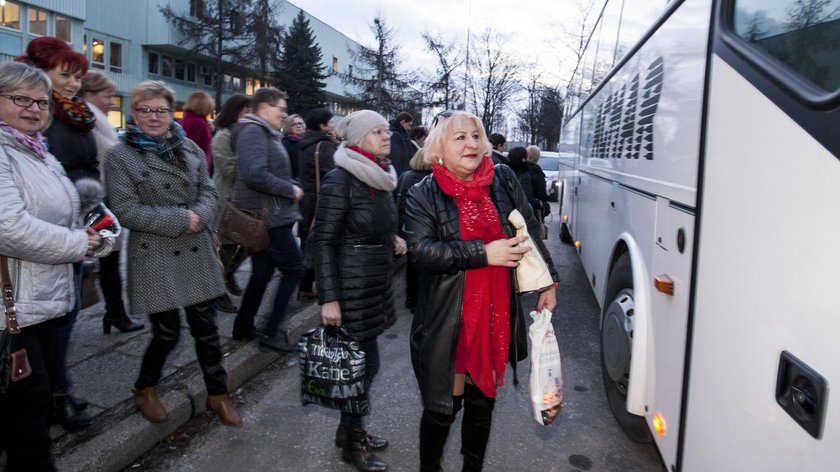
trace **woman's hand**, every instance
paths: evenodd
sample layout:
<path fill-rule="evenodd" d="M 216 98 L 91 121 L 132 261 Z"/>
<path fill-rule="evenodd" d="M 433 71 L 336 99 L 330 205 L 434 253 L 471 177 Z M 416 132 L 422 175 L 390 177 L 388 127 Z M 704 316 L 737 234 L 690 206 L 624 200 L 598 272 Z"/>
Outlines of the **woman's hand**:
<path fill-rule="evenodd" d="M 341 327 L 341 311 L 339 301 L 333 301 L 322 305 L 321 310 L 322 324 L 325 326 L 334 326 Z"/>
<path fill-rule="evenodd" d="M 304 192 L 300 186 L 294 185 L 293 188 L 293 201 L 295 202 L 299 202 L 303 197 L 304 196 Z"/>
<path fill-rule="evenodd" d="M 394 240 L 394 251 L 396 255 L 403 255 L 407 253 L 407 245 L 404 239 L 400 237 L 395 235 Z"/>
<path fill-rule="evenodd" d="M 500 239 L 485 245 L 485 251 L 487 255 L 488 265 L 508 267 L 517 267 L 524 254 L 532 249 L 530 246 L 518 246 L 529 238 L 526 236 L 518 236 L 510 239 Z"/>
<path fill-rule="evenodd" d="M 540 311 L 544 308 L 549 311 L 553 311 L 556 306 L 556 290 L 554 286 L 552 286 L 547 289 L 539 293 L 539 295 L 536 306 L 536 311 Z"/>
<path fill-rule="evenodd" d="M 94 229 L 90 227 L 84 227 L 85 230 L 88 236 L 88 247 L 87 256 L 91 256 L 102 246 L 103 242 L 101 235 Z"/>
<path fill-rule="evenodd" d="M 198 233 L 205 227 L 199 215 L 192 210 L 188 210 L 189 219 L 189 223 L 188 227 L 186 231 L 188 233 Z"/>

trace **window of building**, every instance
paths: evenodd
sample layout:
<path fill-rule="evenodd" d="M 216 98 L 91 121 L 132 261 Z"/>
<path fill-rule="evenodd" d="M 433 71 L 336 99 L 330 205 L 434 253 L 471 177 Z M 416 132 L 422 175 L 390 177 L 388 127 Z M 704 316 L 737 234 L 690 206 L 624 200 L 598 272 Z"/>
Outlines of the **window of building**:
<path fill-rule="evenodd" d="M 161 75 L 168 77 L 173 77 L 173 62 L 172 57 L 163 55 L 161 58 Z"/>
<path fill-rule="evenodd" d="M 110 46 L 109 62 L 110 70 L 113 72 L 121 73 L 123 71 L 122 62 L 122 45 L 123 44 L 111 41 Z"/>
<path fill-rule="evenodd" d="M 160 65 L 159 54 L 152 52 L 148 52 L 148 73 L 156 75 L 160 74 Z"/>
<path fill-rule="evenodd" d="M 202 66 L 203 81 L 204 85 L 208 86 L 212 86 L 213 84 L 213 75 L 211 71 L 206 66 Z"/>
<path fill-rule="evenodd" d="M 67 42 L 72 42 L 72 22 L 70 18 L 64 17 L 56 14 L 55 19 L 55 36 Z"/>
<path fill-rule="evenodd" d="M 47 12 L 29 6 L 28 14 L 29 24 L 29 34 L 44 36 L 47 35 Z"/>
<path fill-rule="evenodd" d="M 91 64 L 93 68 L 101 69 L 105 69 L 105 40 L 101 38 L 93 37 L 91 45 Z"/>
<path fill-rule="evenodd" d="M 196 81 L 196 64 L 194 63 L 187 63 L 186 68 L 186 79 L 188 82 L 195 83 Z"/>
<path fill-rule="evenodd" d="M 204 7 L 204 0 L 190 0 L 190 10 L 189 14 L 194 17 L 201 18 L 203 17 L 205 12 Z"/>
<path fill-rule="evenodd" d="M 332 59 L 332 71 L 333 73 L 337 73 L 339 72 L 338 67 L 338 58 L 334 56 Z"/>
<path fill-rule="evenodd" d="M 124 128 L 124 115 L 122 110 L 123 102 L 123 97 L 118 96 L 114 96 L 114 105 L 107 111 L 108 121 L 115 127 L 120 128 Z"/>
<path fill-rule="evenodd" d="M 5 1 L 0 7 L 0 26 L 11 29 L 20 30 L 20 6 L 16 3 L 9 1 Z"/>
<path fill-rule="evenodd" d="M 353 77 L 353 66 L 352 64 L 348 66 L 348 75 L 351 77 Z"/>
<path fill-rule="evenodd" d="M 180 80 L 185 80 L 185 63 L 183 59 L 176 58 L 174 61 L 174 75 L 175 79 Z"/>

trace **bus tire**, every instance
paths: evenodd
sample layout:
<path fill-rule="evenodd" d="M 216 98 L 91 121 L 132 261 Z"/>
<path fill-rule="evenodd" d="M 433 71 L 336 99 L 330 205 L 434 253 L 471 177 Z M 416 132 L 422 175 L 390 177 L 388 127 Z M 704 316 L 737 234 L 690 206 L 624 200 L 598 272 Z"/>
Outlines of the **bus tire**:
<path fill-rule="evenodd" d="M 617 261 L 609 277 L 604 305 L 601 334 L 601 361 L 602 373 L 606 395 L 610 409 L 619 425 L 628 438 L 635 442 L 644 443 L 652 443 L 653 439 L 644 417 L 632 414 L 626 410 L 627 390 L 629 383 L 629 372 L 634 320 L 633 280 L 629 254 L 625 253 Z"/>
<path fill-rule="evenodd" d="M 572 237 L 567 224 L 564 222 L 562 222 L 560 227 L 559 236 L 561 242 L 568 244 L 572 244 Z"/>

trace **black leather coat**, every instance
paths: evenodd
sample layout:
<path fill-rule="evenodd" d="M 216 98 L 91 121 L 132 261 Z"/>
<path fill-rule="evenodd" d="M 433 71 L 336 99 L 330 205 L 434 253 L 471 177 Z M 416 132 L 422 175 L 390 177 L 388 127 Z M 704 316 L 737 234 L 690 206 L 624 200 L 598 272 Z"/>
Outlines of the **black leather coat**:
<path fill-rule="evenodd" d="M 409 190 L 404 227 L 409 250 L 409 256 L 420 274 L 418 301 L 411 330 L 410 344 L 412 363 L 426 409 L 445 414 L 451 414 L 456 346 L 460 330 L 461 314 L 466 270 L 486 266 L 487 260 L 484 244 L 479 240 L 462 241 L 460 236 L 458 210 L 454 199 L 444 194 L 432 176 L 428 176 Z M 491 190 L 491 194 L 505 233 L 512 238 L 516 233 L 506 218 L 514 208 L 518 209 L 528 223 L 528 229 L 532 241 L 541 252 L 555 281 L 557 277 L 551 258 L 540 237 L 539 225 L 513 171 L 507 165 L 496 165 Z M 528 356 L 524 318 L 515 290 L 515 276 L 511 269 L 511 340 L 509 359 L 512 365 Z"/>
<path fill-rule="evenodd" d="M 342 168 L 335 168 L 326 175 L 322 181 L 313 234 L 307 242 L 312 241 L 313 245 L 318 298 L 320 304 L 336 301 L 340 302 L 343 326 L 360 341 L 372 339 L 380 334 L 394 322 L 394 306 L 391 287 L 394 240 L 397 224 L 397 211 L 390 192 L 373 189 Z"/>

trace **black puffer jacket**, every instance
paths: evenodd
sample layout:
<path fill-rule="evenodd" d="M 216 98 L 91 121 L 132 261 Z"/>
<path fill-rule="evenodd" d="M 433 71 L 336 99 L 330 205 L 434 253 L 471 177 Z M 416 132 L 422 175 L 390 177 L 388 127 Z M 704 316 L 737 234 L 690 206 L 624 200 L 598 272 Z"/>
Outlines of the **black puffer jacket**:
<path fill-rule="evenodd" d="M 304 196 L 300 203 L 300 208 L 303 218 L 300 227 L 308 229 L 314 216 L 317 198 L 314 155 L 317 148 L 319 153 L 319 169 L 322 182 L 325 175 L 335 167 L 333 157 L 338 145 L 326 134 L 320 131 L 307 129 L 299 144 L 298 160 L 299 172 L 299 183 L 304 192 Z M 321 143 L 319 148 L 317 143 Z"/>
<path fill-rule="evenodd" d="M 49 151 L 59 160 L 68 176 L 74 182 L 80 178 L 87 177 L 100 180 L 99 162 L 95 137 L 91 131 L 81 132 L 70 125 L 53 118 L 53 122 L 43 134 L 47 140 Z"/>
<path fill-rule="evenodd" d="M 418 301 L 411 329 L 410 345 L 412 362 L 425 408 L 444 414 L 451 414 L 456 346 L 460 330 L 461 314 L 466 270 L 487 266 L 487 258 L 484 244 L 479 240 L 462 241 L 460 236 L 458 210 L 454 199 L 444 194 L 432 175 L 409 189 L 404 227 L 410 256 L 420 275 Z M 513 171 L 507 165 L 496 165 L 491 193 L 505 233 L 512 238 L 516 233 L 506 218 L 514 208 L 518 209 L 528 223 L 528 231 L 549 267 L 552 277 L 556 282 L 557 276 L 551 258 L 540 237 L 539 225 Z M 527 343 L 524 319 L 515 289 L 515 275 L 511 269 L 511 342 L 509 358 L 512 364 L 527 357 Z"/>
<path fill-rule="evenodd" d="M 373 189 L 342 168 L 335 168 L 322 179 L 320 198 L 315 221 L 314 233 L 310 238 L 314 245 L 315 266 L 319 303 L 323 304 L 334 301 L 340 301 L 343 326 L 361 341 L 374 338 L 394 322 L 394 307 L 391 290 L 391 270 L 394 251 L 394 237 L 397 225 L 397 211 L 390 192 Z"/>

